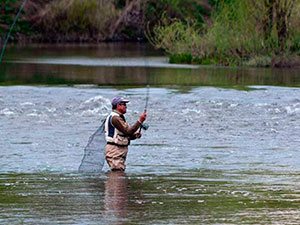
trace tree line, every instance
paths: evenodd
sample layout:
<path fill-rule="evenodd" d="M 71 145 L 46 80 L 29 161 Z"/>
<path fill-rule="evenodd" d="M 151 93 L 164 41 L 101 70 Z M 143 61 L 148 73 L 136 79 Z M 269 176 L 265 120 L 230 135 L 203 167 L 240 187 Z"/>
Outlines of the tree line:
<path fill-rule="evenodd" d="M 171 62 L 177 62 L 226 65 L 272 66 L 294 66 L 299 64 L 300 46 L 300 0 L 165 0 L 33 0 L 27 0 L 24 11 L 11 35 L 11 42 L 91 42 L 114 41 L 147 41 L 157 48 L 163 49 L 169 56 Z M 3 0 L 0 4 L 0 33 L 2 41 L 22 1 L 18 0 Z"/>

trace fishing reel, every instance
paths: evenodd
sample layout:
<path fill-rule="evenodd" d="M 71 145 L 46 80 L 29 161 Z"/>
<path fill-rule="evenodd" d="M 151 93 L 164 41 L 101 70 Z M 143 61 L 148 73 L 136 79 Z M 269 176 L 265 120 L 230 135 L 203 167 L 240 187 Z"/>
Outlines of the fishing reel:
<path fill-rule="evenodd" d="M 148 130 L 149 126 L 147 123 L 144 123 L 140 125 L 140 128 L 144 130 Z"/>

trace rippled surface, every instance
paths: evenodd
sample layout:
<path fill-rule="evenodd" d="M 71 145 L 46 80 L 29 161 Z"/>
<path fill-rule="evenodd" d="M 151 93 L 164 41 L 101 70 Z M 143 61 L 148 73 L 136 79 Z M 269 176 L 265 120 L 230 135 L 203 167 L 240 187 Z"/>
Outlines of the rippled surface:
<path fill-rule="evenodd" d="M 97 88 L 92 86 L 57 87 L 8 86 L 0 88 L 0 143 L 1 149 L 0 166 L 1 213 L 0 220 L 1 224 L 148 224 L 298 224 L 300 212 L 299 184 L 300 180 L 299 152 L 300 140 L 300 88 L 293 88 L 262 86 L 253 86 L 247 91 L 209 87 L 193 88 L 183 93 L 176 89 L 150 88 L 149 114 L 148 121 L 151 127 L 144 133 L 143 138 L 132 143 L 128 157 L 126 174 L 109 173 L 106 165 L 103 174 L 95 176 L 87 176 L 77 172 L 87 140 L 100 124 L 100 120 L 110 111 L 109 99 L 118 94 L 127 96 L 132 101 L 128 107 L 127 120 L 132 123 L 143 109 L 145 102 L 146 88 L 136 88 L 120 90 L 110 88 Z"/>
<path fill-rule="evenodd" d="M 298 224 L 300 220 L 300 168 L 299 164 L 300 130 L 300 69 L 267 69 L 206 67 L 168 64 L 162 54 L 144 45 L 120 44 L 83 45 L 37 46 L 15 47 L 8 48 L 4 63 L 0 65 L 0 161 L 0 224 L 291 224 Z M 132 124 L 144 108 L 146 95 L 145 84 L 151 84 L 148 121 L 150 127 L 140 140 L 133 141 L 129 151 L 126 174 L 110 173 L 106 164 L 101 174 L 90 176 L 77 172 L 88 138 L 98 127 L 103 119 L 110 111 L 110 99 L 116 95 L 123 95 L 131 100 L 126 118 Z"/>

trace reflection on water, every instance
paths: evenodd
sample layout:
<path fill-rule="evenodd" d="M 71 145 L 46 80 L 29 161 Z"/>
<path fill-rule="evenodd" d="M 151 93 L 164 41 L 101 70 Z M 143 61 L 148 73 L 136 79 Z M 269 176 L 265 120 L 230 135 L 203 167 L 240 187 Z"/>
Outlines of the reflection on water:
<path fill-rule="evenodd" d="M 19 84 L 85 84 L 108 85 L 139 86 L 149 84 L 152 86 L 189 86 L 213 86 L 237 88 L 238 87 L 245 88 L 249 85 L 268 85 L 291 86 L 299 86 L 300 82 L 300 70 L 260 69 L 253 70 L 249 69 L 210 68 L 188 69 L 155 68 L 139 67 L 106 67 L 71 66 L 61 65 L 19 64 L 10 63 L 12 64 L 5 64 L 0 67 L 0 85 Z"/>
<path fill-rule="evenodd" d="M 277 182 L 271 184 L 265 183 L 248 183 L 222 171 L 202 170 L 191 170 L 169 175 L 124 174 L 110 173 L 95 177 L 78 174 L 53 174 L 49 173 L 27 174 L 0 174 L 1 200 L 1 209 L 0 224 L 6 224 L 142 224 L 297 224 L 299 220 L 299 188 L 296 184 L 284 185 Z M 280 176 L 278 173 L 269 176 Z M 257 172 L 253 171 L 253 176 Z"/>
<path fill-rule="evenodd" d="M 145 57 L 139 56 L 141 57 L 133 58 L 135 57 L 121 58 L 118 57 L 112 58 L 95 59 L 91 58 L 61 58 L 57 59 L 49 58 L 42 58 L 44 59 L 35 58 L 20 60 L 11 61 L 11 63 L 34 64 L 39 64 L 62 65 L 88 66 L 93 67 L 97 66 L 110 67 L 142 67 L 165 68 L 200 68 L 196 65 L 180 64 L 172 64 L 168 63 L 168 59 L 165 57 Z"/>
<path fill-rule="evenodd" d="M 160 52 L 154 51 L 146 45 L 120 44 L 101 44 L 103 45 L 91 46 L 31 46 L 24 48 L 12 48 L 8 49 L 5 62 L 0 67 L 0 85 L 19 84 L 85 84 L 108 85 L 120 85 L 133 86 L 149 84 L 153 86 L 169 85 L 190 86 L 208 86 L 235 87 L 238 86 L 244 88 L 249 85 L 265 85 L 296 86 L 300 86 L 300 69 L 271 69 L 237 68 L 207 67 L 191 65 L 186 65 L 168 64 Z"/>
<path fill-rule="evenodd" d="M 129 199 L 127 187 L 128 189 L 128 181 L 125 173 L 123 172 L 109 172 L 107 176 L 107 179 L 105 183 L 105 193 L 104 202 L 105 212 L 104 212 L 106 217 L 113 221 L 115 220 L 120 221 L 124 220 L 127 216 L 128 212 L 128 197 Z"/>

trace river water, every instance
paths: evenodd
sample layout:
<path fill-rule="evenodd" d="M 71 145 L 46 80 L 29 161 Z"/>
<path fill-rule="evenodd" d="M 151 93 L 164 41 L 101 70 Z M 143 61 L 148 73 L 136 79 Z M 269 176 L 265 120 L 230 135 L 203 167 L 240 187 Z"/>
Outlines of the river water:
<path fill-rule="evenodd" d="M 1 148 L 0 165 L 0 224 L 298 224 L 300 220 L 300 138 L 300 70 L 239 69 L 214 68 L 183 65 L 169 65 L 161 54 L 142 45 L 104 44 L 100 46 L 36 46 L 9 48 L 5 63 L 0 66 L 0 144 Z M 133 123 L 144 109 L 147 90 L 144 84 L 150 84 L 150 96 L 148 106 L 148 122 L 150 126 L 141 139 L 132 142 L 127 159 L 126 173 L 110 173 L 106 164 L 103 169 L 103 173 L 94 175 L 77 173 L 89 136 L 100 126 L 102 120 L 110 111 L 110 99 L 118 94 L 130 99 L 126 116 L 129 123 Z"/>

